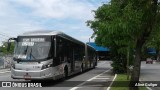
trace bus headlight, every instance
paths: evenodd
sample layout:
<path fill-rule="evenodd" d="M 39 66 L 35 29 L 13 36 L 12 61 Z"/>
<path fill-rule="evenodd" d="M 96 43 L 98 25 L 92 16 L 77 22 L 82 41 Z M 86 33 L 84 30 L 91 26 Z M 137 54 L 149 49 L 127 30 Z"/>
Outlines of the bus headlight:
<path fill-rule="evenodd" d="M 48 68 L 53 66 L 52 62 L 51 64 L 43 65 L 41 70 Z"/>

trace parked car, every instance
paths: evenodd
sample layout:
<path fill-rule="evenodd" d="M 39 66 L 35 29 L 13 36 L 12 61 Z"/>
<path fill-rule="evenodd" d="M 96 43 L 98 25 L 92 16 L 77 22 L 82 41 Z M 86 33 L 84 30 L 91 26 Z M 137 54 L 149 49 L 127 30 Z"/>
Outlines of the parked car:
<path fill-rule="evenodd" d="M 147 63 L 152 64 L 153 64 L 153 60 L 151 58 L 147 58 L 146 60 L 146 64 L 149 64 Z"/>

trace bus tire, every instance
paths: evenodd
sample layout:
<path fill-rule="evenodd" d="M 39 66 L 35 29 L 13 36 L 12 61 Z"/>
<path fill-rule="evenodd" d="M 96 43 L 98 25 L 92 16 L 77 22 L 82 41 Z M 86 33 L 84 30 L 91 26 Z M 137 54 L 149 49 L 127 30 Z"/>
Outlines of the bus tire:
<path fill-rule="evenodd" d="M 97 62 L 93 63 L 93 69 L 95 69 L 96 63 Z"/>
<path fill-rule="evenodd" d="M 96 68 L 95 67 L 95 64 L 94 63 L 92 69 Z"/>
<path fill-rule="evenodd" d="M 67 65 L 64 70 L 64 78 L 67 79 L 68 77 L 68 70 Z"/>
<path fill-rule="evenodd" d="M 83 65 L 82 63 L 80 72 L 83 73 L 84 69 L 83 70 Z"/>

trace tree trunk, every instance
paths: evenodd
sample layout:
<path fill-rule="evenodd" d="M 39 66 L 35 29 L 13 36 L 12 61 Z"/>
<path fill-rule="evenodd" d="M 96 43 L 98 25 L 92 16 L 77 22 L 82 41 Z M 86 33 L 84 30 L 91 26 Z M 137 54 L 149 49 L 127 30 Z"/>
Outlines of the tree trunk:
<path fill-rule="evenodd" d="M 130 86 L 129 90 L 139 90 L 137 86 L 136 88 L 135 85 L 137 83 L 139 83 L 140 70 L 141 62 L 141 50 L 143 43 L 139 43 L 139 41 L 141 41 L 140 39 L 137 43 L 136 48 L 134 49 L 136 49 L 135 53 L 135 57 L 133 70 L 131 74 L 131 77 Z"/>
<path fill-rule="evenodd" d="M 130 71 L 129 68 L 129 56 L 130 48 L 128 46 L 127 51 L 127 80 L 129 80 Z"/>
<path fill-rule="evenodd" d="M 158 49 L 157 53 L 156 57 L 157 55 L 156 59 L 159 63 L 160 59 L 160 46 L 158 42 L 157 45 L 157 49 Z"/>

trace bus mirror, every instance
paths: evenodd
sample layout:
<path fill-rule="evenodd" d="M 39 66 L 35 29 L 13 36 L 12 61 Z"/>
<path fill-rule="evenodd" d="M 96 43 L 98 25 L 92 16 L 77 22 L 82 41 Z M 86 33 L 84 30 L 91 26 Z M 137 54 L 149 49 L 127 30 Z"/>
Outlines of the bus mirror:
<path fill-rule="evenodd" d="M 9 38 L 8 40 L 7 51 L 9 51 L 11 46 L 11 40 L 13 40 L 17 41 L 17 38 Z"/>

